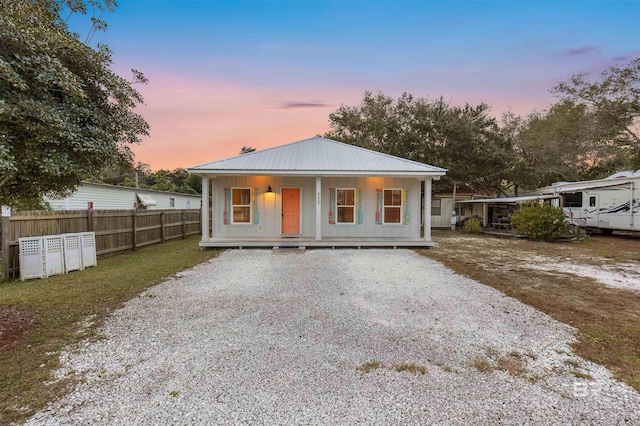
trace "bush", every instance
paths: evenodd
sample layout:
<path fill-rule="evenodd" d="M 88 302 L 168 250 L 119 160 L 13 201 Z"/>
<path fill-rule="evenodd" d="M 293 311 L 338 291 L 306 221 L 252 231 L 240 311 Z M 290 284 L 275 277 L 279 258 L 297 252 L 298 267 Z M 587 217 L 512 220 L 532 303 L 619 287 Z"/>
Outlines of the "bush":
<path fill-rule="evenodd" d="M 553 206 L 549 204 L 542 204 L 536 201 L 531 201 L 525 204 L 511 215 L 511 224 L 516 228 L 517 232 L 522 234 L 534 240 L 549 241 L 560 237 L 569 232 L 570 225 L 567 222 L 562 208 Z"/>
<path fill-rule="evenodd" d="M 466 220 L 465 220 L 463 225 L 461 230 L 465 233 L 481 233 L 483 230 L 479 220 L 476 218 L 470 218 Z"/>

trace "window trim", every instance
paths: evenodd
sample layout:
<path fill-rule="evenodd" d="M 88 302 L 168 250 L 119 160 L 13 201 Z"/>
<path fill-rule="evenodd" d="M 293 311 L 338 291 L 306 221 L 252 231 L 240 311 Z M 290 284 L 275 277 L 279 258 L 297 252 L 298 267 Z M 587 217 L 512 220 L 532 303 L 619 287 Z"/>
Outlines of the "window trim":
<path fill-rule="evenodd" d="M 235 225 L 253 225 L 252 216 L 253 209 L 252 190 L 250 187 L 232 187 L 231 189 L 230 206 L 230 210 L 229 214 L 230 218 L 230 224 Z M 234 190 L 249 190 L 249 204 L 234 204 L 233 199 Z M 234 216 L 233 211 L 234 213 L 234 207 L 249 207 L 249 220 L 245 222 L 236 222 Z"/>
<path fill-rule="evenodd" d="M 431 203 L 431 213 L 430 211 L 431 216 L 442 216 L 442 198 L 432 198 Z M 433 212 L 435 208 L 439 209 L 439 211 L 437 214 Z M 437 204 L 434 202 L 438 201 L 438 206 L 434 205 Z"/>
<path fill-rule="evenodd" d="M 336 196 L 335 197 L 335 225 L 353 225 L 357 223 L 357 214 L 356 210 L 357 202 L 356 198 L 357 194 L 356 192 L 356 188 L 336 188 L 335 191 Z M 353 205 L 338 205 L 338 191 L 342 191 L 353 191 Z M 338 210 L 340 208 L 352 208 L 353 213 L 352 218 L 354 219 L 350 222 L 343 222 L 339 221 L 339 217 Z"/>
<path fill-rule="evenodd" d="M 382 193 L 382 225 L 402 225 L 404 222 L 404 213 L 405 209 L 403 197 L 403 188 L 383 188 Z M 400 206 L 394 205 L 385 205 L 385 191 L 400 191 Z M 386 207 L 398 208 L 400 209 L 399 218 L 398 222 L 387 222 L 385 211 Z"/>

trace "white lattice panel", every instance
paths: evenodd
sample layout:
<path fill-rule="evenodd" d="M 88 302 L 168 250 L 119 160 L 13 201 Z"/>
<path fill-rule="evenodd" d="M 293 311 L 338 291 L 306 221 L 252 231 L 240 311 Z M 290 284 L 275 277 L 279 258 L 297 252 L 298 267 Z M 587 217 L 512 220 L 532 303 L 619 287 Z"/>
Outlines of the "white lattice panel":
<path fill-rule="evenodd" d="M 46 273 L 45 264 L 42 241 L 42 237 L 29 237 L 25 238 L 19 238 L 19 250 L 20 272 L 21 280 L 36 278 L 42 278 L 46 277 Z"/>
<path fill-rule="evenodd" d="M 78 234 L 80 239 L 82 264 L 84 268 L 98 265 L 97 264 L 96 248 L 95 239 L 95 232 L 85 232 Z"/>
<path fill-rule="evenodd" d="M 46 275 L 49 276 L 64 273 L 64 260 L 63 241 L 62 236 L 42 236 L 45 259 Z"/>
<path fill-rule="evenodd" d="M 82 261 L 82 255 L 80 241 L 80 236 L 77 234 L 66 234 L 62 235 L 64 250 L 64 264 L 66 272 L 84 269 Z"/>

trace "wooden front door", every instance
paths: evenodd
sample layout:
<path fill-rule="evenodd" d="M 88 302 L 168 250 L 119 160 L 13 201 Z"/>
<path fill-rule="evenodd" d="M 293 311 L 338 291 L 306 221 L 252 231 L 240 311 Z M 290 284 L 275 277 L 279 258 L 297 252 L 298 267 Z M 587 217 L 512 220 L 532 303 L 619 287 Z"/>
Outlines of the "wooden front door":
<path fill-rule="evenodd" d="M 294 189 L 282 189 L 282 234 L 300 234 L 300 214 L 301 210 L 300 205 L 300 191 L 299 187 Z"/>

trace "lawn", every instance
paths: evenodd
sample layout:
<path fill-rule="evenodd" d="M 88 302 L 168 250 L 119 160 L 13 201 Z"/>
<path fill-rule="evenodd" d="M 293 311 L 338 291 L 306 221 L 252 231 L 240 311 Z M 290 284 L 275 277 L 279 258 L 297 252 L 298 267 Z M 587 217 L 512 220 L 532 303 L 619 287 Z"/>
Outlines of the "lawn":
<path fill-rule="evenodd" d="M 199 236 L 143 248 L 137 251 L 98 259 L 97 267 L 40 280 L 0 282 L 0 385 L 0 424 L 8 424 L 22 421 L 52 400 L 63 394 L 72 384 L 70 380 L 53 381 L 53 372 L 59 367 L 59 354 L 64 347 L 87 338 L 99 338 L 96 329 L 112 311 L 120 307 L 125 301 L 143 294 L 145 289 L 161 282 L 178 272 L 208 260 L 218 255 L 219 251 L 202 251 L 198 246 Z"/>
<path fill-rule="evenodd" d="M 640 238 L 619 236 L 609 237 L 597 236 L 574 242 L 550 243 L 510 239 L 499 239 L 482 235 L 472 235 L 449 231 L 435 231 L 432 236 L 437 245 L 434 249 L 420 251 L 421 254 L 441 262 L 458 273 L 490 286 L 576 328 L 576 342 L 572 345 L 576 353 L 586 359 L 605 366 L 620 380 L 640 390 Z"/>

